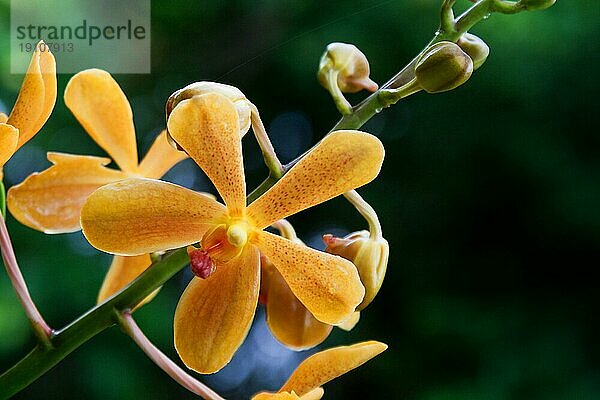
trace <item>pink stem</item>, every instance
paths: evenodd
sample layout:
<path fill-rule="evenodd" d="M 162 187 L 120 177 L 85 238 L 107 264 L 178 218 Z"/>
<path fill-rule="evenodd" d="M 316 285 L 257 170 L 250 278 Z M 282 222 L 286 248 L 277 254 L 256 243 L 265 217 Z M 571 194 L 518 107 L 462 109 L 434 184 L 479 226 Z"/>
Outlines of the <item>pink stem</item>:
<path fill-rule="evenodd" d="M 207 400 L 225 400 L 211 389 L 205 385 L 198 381 L 188 374 L 152 344 L 139 327 L 131 315 L 130 311 L 125 311 L 120 314 L 119 322 L 123 330 L 127 333 L 152 361 L 183 387 Z"/>
<path fill-rule="evenodd" d="M 26 284 L 19 268 L 12 245 L 10 238 L 4 219 L 0 213 L 0 247 L 2 251 L 2 256 L 9 278 L 20 301 L 34 329 L 36 335 L 45 346 L 51 346 L 52 329 L 47 324 L 35 305 L 30 295 Z"/>

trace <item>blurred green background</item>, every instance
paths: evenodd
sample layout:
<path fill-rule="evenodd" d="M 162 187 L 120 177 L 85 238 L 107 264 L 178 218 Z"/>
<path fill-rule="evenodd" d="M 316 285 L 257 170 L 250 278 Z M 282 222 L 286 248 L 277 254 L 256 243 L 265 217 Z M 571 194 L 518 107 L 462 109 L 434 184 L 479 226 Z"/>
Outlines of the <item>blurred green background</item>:
<path fill-rule="evenodd" d="M 472 30 L 491 46 L 491 56 L 467 84 L 452 92 L 435 95 L 418 94 L 377 116 L 363 128 L 381 138 L 388 154 L 380 178 L 360 191 L 378 211 L 392 252 L 387 277 L 381 292 L 352 332 L 335 331 L 321 348 L 376 338 L 391 345 L 388 351 L 368 364 L 326 386 L 326 398 L 435 400 L 472 399 L 600 399 L 599 291 L 595 273 L 600 257 L 600 136 L 598 132 L 599 35 L 600 5 L 597 0 L 559 1 L 552 9 L 509 16 L 495 15 Z M 373 79 L 383 83 L 412 58 L 429 39 L 437 26 L 439 0 L 399 1 L 173 1 L 152 3 L 152 75 L 116 75 L 132 104 L 141 155 L 164 124 L 164 103 L 171 92 L 193 81 L 215 80 L 237 86 L 258 106 L 275 145 L 286 162 L 320 139 L 337 120 L 336 111 L 326 92 L 316 82 L 315 71 L 321 52 L 330 41 L 354 42 L 370 59 Z M 194 397 L 169 379 L 116 327 L 97 336 L 16 397 L 22 399 L 165 399 Z M 61 327 L 92 306 L 111 257 L 93 250 L 79 234 L 47 236 L 22 226 L 9 217 L 15 248 L 33 297 L 52 326 Z M 229 399 L 244 399 L 260 389 L 277 389 L 306 353 L 294 353 L 278 345 L 265 328 L 264 313 L 260 309 L 248 340 L 227 369 L 204 380 Z M 5 183 L 10 186 L 47 166 L 46 150 L 83 154 L 104 155 L 74 119 L 59 96 L 54 114 L 41 133 L 15 156 L 5 169 Z M 0 273 L 0 369 L 5 370 L 29 351 L 35 341 L 5 274 Z M 172 343 L 172 316 L 179 296 L 191 275 L 185 271 L 169 282 L 153 302 L 135 314 L 140 325 L 160 348 L 177 360 Z M 321 249 L 320 234 L 330 232 L 342 234 L 366 227 L 345 201 L 337 199 L 292 218 L 302 239 Z M 23 77 L 9 74 L 9 1 L 0 2 L 0 110 L 9 111 Z M 165 179 L 198 189 L 212 190 L 203 174 L 189 161 L 178 165 Z M 255 186 L 266 174 L 251 134 L 244 141 L 249 186 Z M 71 76 L 60 75 L 59 93 Z M 467 0 L 458 0 L 457 8 L 467 7 Z"/>

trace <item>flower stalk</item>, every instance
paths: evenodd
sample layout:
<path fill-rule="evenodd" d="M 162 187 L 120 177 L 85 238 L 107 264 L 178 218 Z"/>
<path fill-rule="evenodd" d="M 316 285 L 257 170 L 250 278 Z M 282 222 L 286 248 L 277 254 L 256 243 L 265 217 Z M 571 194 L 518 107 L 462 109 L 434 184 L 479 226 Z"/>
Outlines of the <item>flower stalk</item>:
<path fill-rule="evenodd" d="M 119 324 L 122 329 L 154 363 L 170 376 L 174 380 L 183 387 L 206 400 L 225 400 L 211 389 L 188 374 L 157 348 L 156 348 L 144 334 L 133 318 L 130 309 L 122 312 L 116 311 L 116 316 Z"/>
<path fill-rule="evenodd" d="M 373 207 L 369 204 L 360 196 L 356 190 L 353 190 L 348 192 L 344 193 L 344 197 L 351 203 L 369 224 L 370 239 L 375 240 L 379 240 L 383 237 L 381 225 L 377 215 Z"/>
<path fill-rule="evenodd" d="M 6 216 L 6 194 L 4 185 L 2 181 L 0 179 L 0 214 L 4 219 Z"/>
<path fill-rule="evenodd" d="M 0 215 L 0 245 L 3 259 L 9 278 L 18 298 L 21 303 L 26 314 L 32 325 L 35 334 L 42 346 L 47 347 L 52 347 L 51 338 L 53 331 L 45 321 L 32 299 L 22 274 L 18 265 L 7 228 L 5 222 L 4 217 Z M 3 193 L 2 187 L 0 189 Z"/>
<path fill-rule="evenodd" d="M 257 107 L 252 103 L 250 102 L 252 127 L 257 141 L 262 152 L 265 163 L 269 170 L 269 175 L 275 179 L 281 178 L 285 172 L 284 168 L 277 156 L 274 148 L 269 138 L 261 118 Z"/>

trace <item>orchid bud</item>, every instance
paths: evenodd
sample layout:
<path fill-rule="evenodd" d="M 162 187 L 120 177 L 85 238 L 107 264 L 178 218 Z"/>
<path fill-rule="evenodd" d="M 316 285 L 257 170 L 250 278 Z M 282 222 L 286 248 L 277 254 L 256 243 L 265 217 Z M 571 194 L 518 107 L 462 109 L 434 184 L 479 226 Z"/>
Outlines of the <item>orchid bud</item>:
<path fill-rule="evenodd" d="M 324 235 L 323 239 L 327 246 L 325 251 L 331 254 L 338 255 L 353 262 L 357 268 L 362 282 L 365 288 L 365 296 L 361 304 L 357 307 L 357 311 L 364 309 L 374 298 L 378 292 L 383 282 L 386 272 L 389 255 L 389 246 L 387 241 L 382 237 L 378 239 L 372 239 L 368 231 L 358 231 L 350 234 L 343 238 L 339 238 L 332 235 Z"/>
<path fill-rule="evenodd" d="M 542 10 L 550 7 L 555 4 L 556 0 L 520 0 L 517 4 L 524 7 L 527 10 L 531 11 L 538 10 Z"/>
<path fill-rule="evenodd" d="M 239 120 L 240 136 L 243 137 L 248 131 L 251 125 L 251 103 L 239 89 L 233 86 L 214 82 L 203 81 L 193 83 L 173 93 L 169 98 L 166 104 L 166 118 L 168 119 L 172 111 L 179 102 L 189 99 L 195 96 L 211 93 L 217 93 L 223 95 L 233 102 L 239 116 Z"/>
<path fill-rule="evenodd" d="M 473 70 L 477 70 L 486 60 L 489 54 L 490 50 L 487 44 L 481 39 L 475 35 L 468 33 L 464 33 L 460 38 L 457 43 L 460 48 L 469 55 L 473 62 Z"/>
<path fill-rule="evenodd" d="M 419 60 L 415 68 L 416 79 L 418 83 L 423 89 L 429 93 L 437 93 L 451 90 L 459 86 L 468 80 L 473 71 L 473 60 L 456 44 L 451 42 L 443 41 L 430 46 Z"/>
<path fill-rule="evenodd" d="M 332 43 L 329 44 L 320 61 L 318 76 L 319 81 L 324 88 L 329 89 L 329 74 L 331 70 L 337 71 L 337 84 L 341 91 L 345 93 L 355 93 L 365 89 L 372 92 L 378 89 L 378 84 L 369 78 L 370 70 L 369 63 L 365 55 L 354 45 L 343 43 Z"/>

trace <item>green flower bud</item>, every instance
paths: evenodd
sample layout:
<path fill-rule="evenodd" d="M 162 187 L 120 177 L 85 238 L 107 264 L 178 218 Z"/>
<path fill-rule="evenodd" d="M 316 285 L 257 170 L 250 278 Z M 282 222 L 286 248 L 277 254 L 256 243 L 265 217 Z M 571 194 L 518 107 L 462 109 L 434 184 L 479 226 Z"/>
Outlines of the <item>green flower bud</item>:
<path fill-rule="evenodd" d="M 487 44 L 481 39 L 475 35 L 468 33 L 464 33 L 460 38 L 457 43 L 460 48 L 469 55 L 473 62 L 473 70 L 477 70 L 486 60 L 489 54 L 490 50 Z"/>
<path fill-rule="evenodd" d="M 531 11 L 538 10 L 542 10 L 550 7 L 555 4 L 556 0 L 519 0 L 518 5 L 522 6 L 527 10 Z"/>
<path fill-rule="evenodd" d="M 240 135 L 243 137 L 248 131 L 251 125 L 251 103 L 239 89 L 233 86 L 212 82 L 199 82 L 193 83 L 177 91 L 170 96 L 166 104 L 166 113 L 167 121 L 171 112 L 179 102 L 193 97 L 199 95 L 210 93 L 217 93 L 223 95 L 232 101 L 239 115 Z"/>
<path fill-rule="evenodd" d="M 324 235 L 323 239 L 327 246 L 325 251 L 331 254 L 338 255 L 353 262 L 357 268 L 361 281 L 365 288 L 365 296 L 361 304 L 357 307 L 357 311 L 364 309 L 375 297 L 381 287 L 386 273 L 389 255 L 389 246 L 387 241 L 383 238 L 377 240 L 371 239 L 368 231 L 358 231 L 350 234 L 343 238 L 339 238 L 332 235 Z"/>
<path fill-rule="evenodd" d="M 345 93 L 355 93 L 364 89 L 374 92 L 378 88 L 377 84 L 369 78 L 370 70 L 369 64 L 365 55 L 354 45 L 343 43 L 332 43 L 329 44 L 320 61 L 318 75 L 318 79 L 322 86 L 329 90 L 328 78 L 331 70 L 337 71 L 337 84 L 341 91 Z"/>
<path fill-rule="evenodd" d="M 415 71 L 417 82 L 423 89 L 429 93 L 437 93 L 451 90 L 459 86 L 468 80 L 472 73 L 473 69 L 473 62 L 467 53 L 466 53 L 456 44 L 451 42 L 443 41 L 430 46 L 416 64 Z"/>

